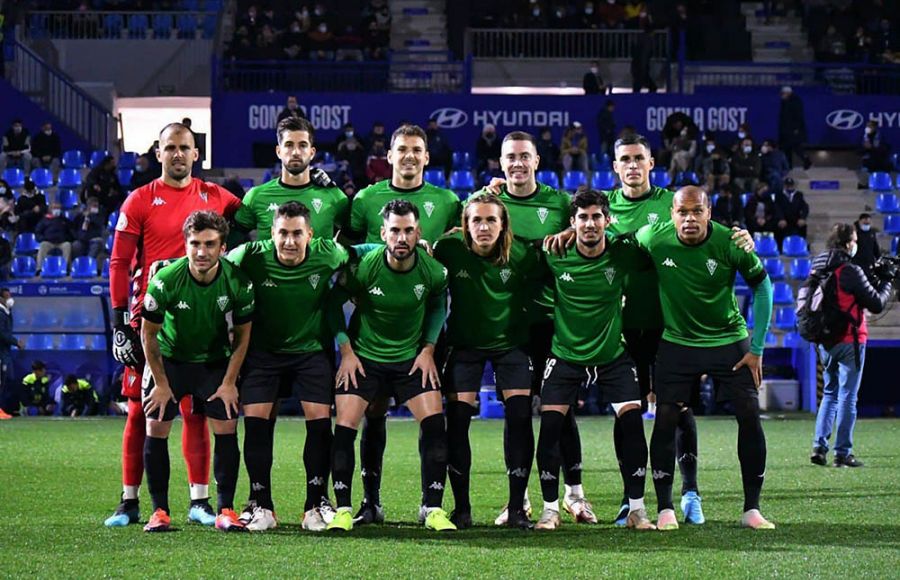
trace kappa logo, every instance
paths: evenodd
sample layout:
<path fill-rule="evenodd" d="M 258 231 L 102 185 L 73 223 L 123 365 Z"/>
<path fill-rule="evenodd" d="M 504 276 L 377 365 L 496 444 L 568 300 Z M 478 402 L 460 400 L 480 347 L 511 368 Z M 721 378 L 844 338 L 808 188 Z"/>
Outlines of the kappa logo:
<path fill-rule="evenodd" d="M 337 491 L 348 489 L 348 485 L 341 481 L 335 481 L 333 485 L 334 490 Z"/>
<path fill-rule="evenodd" d="M 619 222 L 619 220 L 617 216 L 613 214 L 611 214 L 609 218 L 609 223 L 612 224 L 618 224 Z"/>
<path fill-rule="evenodd" d="M 152 295 L 148 293 L 149 294 L 145 294 L 143 305 L 144 305 L 144 309 L 150 312 L 156 311 L 158 308 L 158 304 Z"/>
<path fill-rule="evenodd" d="M 369 290 L 369 294 L 379 296 L 385 296 L 384 292 L 377 285 Z"/>
<path fill-rule="evenodd" d="M 313 274 L 308 277 L 308 280 L 311 285 L 313 289 L 316 289 L 321 278 L 319 274 Z"/>
<path fill-rule="evenodd" d="M 655 225 L 658 221 L 659 217 L 658 213 L 649 213 L 647 216 L 647 220 L 650 225 Z"/>
<path fill-rule="evenodd" d="M 443 490 L 445 485 L 438 481 L 434 481 L 429 485 L 429 489 L 436 490 Z"/>
<path fill-rule="evenodd" d="M 543 481 L 548 481 L 557 480 L 558 478 L 559 477 L 553 475 L 546 471 L 541 471 L 540 474 L 539 479 Z"/>
<path fill-rule="evenodd" d="M 156 206 L 160 206 L 166 204 L 166 203 L 162 198 L 157 196 L 152 200 L 151 205 Z"/>
<path fill-rule="evenodd" d="M 656 480 L 662 479 L 666 477 L 672 477 L 672 474 L 670 473 L 665 472 L 661 470 L 652 470 L 652 477 L 655 481 Z"/>
<path fill-rule="evenodd" d="M 318 214 L 319 214 L 321 209 L 323 206 L 323 200 L 320 198 L 315 198 L 312 200 L 312 204 L 314 211 Z"/>
<path fill-rule="evenodd" d="M 523 467 L 519 467 L 508 471 L 508 475 L 521 478 L 527 478 L 528 474 L 529 473 L 527 469 Z"/>
<path fill-rule="evenodd" d="M 176 304 L 175 308 L 181 310 L 186 310 L 190 309 L 190 306 L 184 301 L 180 301 Z"/>
<path fill-rule="evenodd" d="M 563 272 L 559 277 L 560 280 L 568 282 L 574 282 L 574 279 L 569 272 Z"/>
<path fill-rule="evenodd" d="M 539 207 L 536 211 L 541 224 L 544 224 L 546 220 L 549 215 L 549 210 L 545 207 Z"/>
<path fill-rule="evenodd" d="M 421 299 L 424 293 L 425 289 L 425 288 L 424 284 L 416 284 L 413 289 L 414 292 L 417 298 L 417 299 Z"/>
<path fill-rule="evenodd" d="M 455 274 L 455 278 L 460 278 L 471 279 L 471 278 L 467 270 L 463 269 L 459 271 Z"/>
<path fill-rule="evenodd" d="M 268 278 L 261 283 L 262 287 L 277 287 L 277 285 L 274 281 L 269 278 Z"/>
<path fill-rule="evenodd" d="M 662 263 L 663 266 L 672 267 L 672 268 L 676 268 L 678 267 L 676 263 L 671 258 L 667 257 Z"/>
<path fill-rule="evenodd" d="M 612 284 L 616 274 L 616 271 L 614 267 L 608 267 L 603 270 L 603 273 L 607 280 L 610 285 Z"/>
<path fill-rule="evenodd" d="M 431 201 L 427 201 L 423 204 L 423 208 L 428 217 L 431 217 L 433 212 L 435 208 L 435 204 Z"/>
<path fill-rule="evenodd" d="M 706 261 L 706 266 L 708 271 L 711 276 L 715 273 L 716 270 L 718 265 L 716 260 L 715 260 L 711 258 Z"/>
<path fill-rule="evenodd" d="M 273 212 L 278 210 L 279 206 L 277 203 L 272 202 L 268 205 L 267 210 L 267 211 L 271 211 Z"/>
<path fill-rule="evenodd" d="M 321 476 L 315 476 L 307 482 L 309 483 L 307 484 L 317 486 L 321 486 L 325 485 L 325 479 Z"/>
<path fill-rule="evenodd" d="M 266 487 L 262 484 L 258 482 L 253 482 L 251 485 L 252 490 L 255 491 L 261 491 L 265 489 Z"/>
<path fill-rule="evenodd" d="M 632 475 L 632 477 L 645 477 L 646 473 L 646 468 L 642 467 L 639 467 Z"/>
<path fill-rule="evenodd" d="M 125 231 L 128 226 L 128 219 L 125 213 L 123 212 L 119 214 L 119 216 L 116 225 L 116 231 Z"/>
<path fill-rule="evenodd" d="M 229 300 L 228 296 L 223 295 L 218 297 L 216 302 L 221 311 L 225 312 L 229 304 Z"/>
<path fill-rule="evenodd" d="M 500 277 L 503 283 L 505 284 L 511 276 L 512 272 L 510 268 L 505 268 L 500 271 Z"/>

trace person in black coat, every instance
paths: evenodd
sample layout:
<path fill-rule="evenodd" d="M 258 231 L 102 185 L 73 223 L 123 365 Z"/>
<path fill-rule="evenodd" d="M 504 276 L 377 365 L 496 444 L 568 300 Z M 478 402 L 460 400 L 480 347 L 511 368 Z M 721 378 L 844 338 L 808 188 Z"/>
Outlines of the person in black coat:
<path fill-rule="evenodd" d="M 775 201 L 780 217 L 777 226 L 776 236 L 780 241 L 789 235 L 799 235 L 806 239 L 807 231 L 807 221 L 809 213 L 809 207 L 802 193 L 796 189 L 794 179 L 787 176 L 784 180 L 784 186 L 782 192 L 776 194 Z"/>
<path fill-rule="evenodd" d="M 876 261 L 882 254 L 877 237 L 878 232 L 877 228 L 873 227 L 870 213 L 862 213 L 854 224 L 857 236 L 857 251 L 852 260 L 857 265 L 863 269 L 871 281 L 873 268 Z"/>
<path fill-rule="evenodd" d="M 554 141 L 552 137 L 552 133 L 549 127 L 545 127 L 541 130 L 540 137 L 536 143 L 536 150 L 540 159 L 538 169 L 540 171 L 548 170 L 551 171 L 558 171 L 560 166 L 560 148 Z"/>
<path fill-rule="evenodd" d="M 32 166 L 46 168 L 51 170 L 55 179 L 59 172 L 62 154 L 62 148 L 60 136 L 54 131 L 51 123 L 48 121 L 43 124 L 40 132 L 35 135 L 32 139 Z"/>
<path fill-rule="evenodd" d="M 86 204 L 88 197 L 96 197 L 104 209 L 109 213 L 118 209 L 125 197 L 122 191 L 116 172 L 116 160 L 111 156 L 107 156 L 91 170 L 85 180 L 81 195 L 81 203 Z"/>
<path fill-rule="evenodd" d="M 0 418 L 7 419 L 14 413 L 18 412 L 20 395 L 18 386 L 13 379 L 13 363 L 11 351 L 13 347 L 22 348 L 23 344 L 21 340 L 15 337 L 13 333 L 13 321 L 12 310 L 14 301 L 8 288 L 1 288 L 0 293 Z"/>
<path fill-rule="evenodd" d="M 732 194 L 730 188 L 724 188 L 716 199 L 712 209 L 712 219 L 728 227 L 736 226 L 743 227 L 744 211 L 743 204 L 740 197 Z"/>
<path fill-rule="evenodd" d="M 786 157 L 790 167 L 793 168 L 793 156 L 795 152 L 802 159 L 804 170 L 808 169 L 811 165 L 811 161 L 804 147 L 807 137 L 807 131 L 802 100 L 795 94 L 790 86 L 786 86 L 781 89 L 781 104 L 779 114 L 779 143 Z"/>
<path fill-rule="evenodd" d="M 597 61 L 593 61 L 590 66 L 590 70 L 583 75 L 583 88 L 586 95 L 606 94 L 607 88 L 602 77 L 599 72 L 599 64 Z"/>
<path fill-rule="evenodd" d="M 484 126 L 481 135 L 476 144 L 476 154 L 477 164 L 476 171 L 479 173 L 487 168 L 487 159 L 494 159 L 499 161 L 501 154 L 501 142 L 497 135 L 495 126 L 489 123 Z"/>
<path fill-rule="evenodd" d="M 14 213 L 18 218 L 18 232 L 34 232 L 38 223 L 42 220 L 47 211 L 48 207 L 46 198 L 44 194 L 36 189 L 34 183 L 27 179 L 22 193 L 16 201 Z"/>
<path fill-rule="evenodd" d="M 615 121 L 614 117 L 615 103 L 611 100 L 607 100 L 603 109 L 597 114 L 597 123 L 599 136 L 600 150 L 601 153 L 606 153 L 610 156 L 610 160 L 614 158 L 614 144 L 617 138 Z"/>
<path fill-rule="evenodd" d="M 744 218 L 746 226 L 749 232 L 753 233 L 762 232 L 769 232 L 774 233 L 781 216 L 769 192 L 767 184 L 762 183 L 757 186 L 756 194 L 750 197 L 744 209 Z"/>

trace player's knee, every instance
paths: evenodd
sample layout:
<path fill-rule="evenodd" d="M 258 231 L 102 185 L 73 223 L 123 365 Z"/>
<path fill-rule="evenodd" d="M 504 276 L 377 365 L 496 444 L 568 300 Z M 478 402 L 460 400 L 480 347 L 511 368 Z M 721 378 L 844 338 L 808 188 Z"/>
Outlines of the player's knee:
<path fill-rule="evenodd" d="M 228 435 L 235 434 L 237 430 L 237 419 L 227 420 L 214 419 L 210 418 L 210 422 L 214 435 Z"/>
<path fill-rule="evenodd" d="M 611 405 L 616 416 L 619 417 L 623 416 L 626 413 L 633 410 L 640 410 L 641 406 L 641 402 L 638 400 L 629 401 L 617 403 L 612 403 Z"/>

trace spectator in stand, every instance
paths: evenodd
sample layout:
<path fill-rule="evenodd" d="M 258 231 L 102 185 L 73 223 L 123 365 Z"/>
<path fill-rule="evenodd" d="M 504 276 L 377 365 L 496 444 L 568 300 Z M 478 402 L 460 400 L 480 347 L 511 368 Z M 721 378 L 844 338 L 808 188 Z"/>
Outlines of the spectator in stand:
<path fill-rule="evenodd" d="M 24 232 L 34 232 L 38 223 L 42 220 L 47 211 L 47 201 L 43 193 L 37 190 L 34 183 L 30 179 L 26 179 L 24 188 L 15 205 L 15 214 L 18 218 L 18 223 L 19 233 Z"/>
<path fill-rule="evenodd" d="M 341 188 L 347 197 L 352 200 L 356 193 L 358 189 L 356 185 L 353 181 L 346 181 L 341 187 Z"/>
<path fill-rule="evenodd" d="M 587 95 L 606 94 L 607 88 L 601 75 L 600 74 L 598 61 L 592 61 L 589 70 L 584 74 L 582 83 L 584 92 Z"/>
<path fill-rule="evenodd" d="M 548 24 L 547 15 L 536 1 L 531 3 L 531 12 L 526 24 L 526 28 L 547 28 Z"/>
<path fill-rule="evenodd" d="M 873 268 L 876 261 L 882 254 L 878 241 L 877 236 L 879 230 L 873 226 L 870 213 L 861 213 L 854 225 L 857 236 L 857 252 L 852 258 L 853 263 L 862 268 L 870 282 L 874 281 L 873 272 Z"/>
<path fill-rule="evenodd" d="M 392 169 L 387 159 L 387 151 L 385 145 L 385 141 L 380 139 L 375 139 L 371 148 L 366 165 L 366 176 L 369 183 L 375 183 L 390 178 L 392 174 Z"/>
<path fill-rule="evenodd" d="M 233 38 L 229 43 L 225 55 L 228 60 L 243 60 L 252 59 L 254 55 L 253 42 L 254 42 L 246 25 L 239 25 L 236 29 Z"/>
<path fill-rule="evenodd" d="M 367 150 L 371 150 L 376 140 L 380 140 L 384 143 L 388 142 L 389 138 L 386 134 L 384 124 L 379 121 L 375 121 L 369 133 L 364 139 L 363 143 Z"/>
<path fill-rule="evenodd" d="M 335 37 L 334 41 L 336 47 L 335 60 L 340 61 L 363 61 L 364 57 L 362 49 L 364 41 L 352 24 L 347 24 L 341 33 Z"/>
<path fill-rule="evenodd" d="M 30 173 L 32 157 L 31 148 L 31 139 L 28 130 L 24 127 L 21 119 L 15 119 L 5 134 L 2 141 L 2 148 L 0 148 L 0 173 L 9 166 L 13 166 L 21 168 L 26 174 Z"/>
<path fill-rule="evenodd" d="M 807 139 L 807 131 L 802 100 L 795 94 L 790 86 L 784 86 L 781 90 L 781 105 L 779 115 L 779 143 L 787 159 L 790 168 L 793 168 L 793 157 L 795 153 L 802 159 L 804 171 L 811 167 L 811 160 L 805 150 L 805 143 Z"/>
<path fill-rule="evenodd" d="M 390 30 L 392 21 L 391 13 L 388 5 L 387 0 L 370 0 L 368 4 L 363 11 L 363 16 L 364 20 L 374 23 L 378 29 L 386 32 Z"/>
<path fill-rule="evenodd" d="M 495 126 L 489 123 L 483 127 L 482 133 L 476 144 L 476 159 L 477 161 L 476 172 L 479 173 L 485 170 L 487 166 L 487 160 L 492 159 L 499 160 L 501 153 L 501 145 L 500 141 L 497 137 Z"/>
<path fill-rule="evenodd" d="M 735 140 L 731 146 L 731 155 L 737 154 L 742 149 L 744 139 L 750 139 L 753 143 L 753 136 L 750 124 L 745 122 L 739 126 Z"/>
<path fill-rule="evenodd" d="M 716 199 L 712 209 L 712 219 L 728 227 L 743 227 L 744 213 L 744 208 L 740 197 L 732 194 L 731 188 L 724 188 Z"/>
<path fill-rule="evenodd" d="M 874 32 L 872 41 L 875 52 L 879 55 L 882 62 L 889 63 L 895 62 L 895 55 L 900 49 L 900 40 L 892 27 L 891 22 L 887 17 L 881 19 L 877 31 Z"/>
<path fill-rule="evenodd" d="M 37 225 L 35 232 L 36 238 L 40 242 L 36 260 L 37 270 L 41 271 L 44 260 L 51 250 L 60 250 L 68 267 L 71 260 L 72 224 L 63 213 L 61 205 L 57 202 L 52 202 L 50 206 L 50 210 Z"/>
<path fill-rule="evenodd" d="M 594 3 L 590 0 L 586 1 L 580 14 L 576 14 L 576 27 L 580 29 L 594 30 L 600 28 L 599 24 L 598 15 L 595 9 Z"/>
<path fill-rule="evenodd" d="M 111 156 L 107 156 L 90 171 L 85 180 L 81 194 L 81 204 L 86 204 L 88 197 L 96 197 L 107 213 L 111 213 L 117 209 L 125 199 L 116 172 L 116 159 Z"/>
<path fill-rule="evenodd" d="M 749 198 L 744 210 L 744 220 L 747 230 L 752 233 L 765 232 L 774 233 L 780 216 L 777 212 L 777 208 L 769 192 L 768 184 L 764 183 L 760 183 L 757 187 L 755 194 Z"/>
<path fill-rule="evenodd" d="M 877 55 L 872 43 L 872 39 L 863 26 L 858 26 L 855 33 L 850 42 L 848 49 L 848 55 L 851 60 L 859 62 L 873 62 L 877 60 Z"/>
<path fill-rule="evenodd" d="M 731 168 L 723 149 L 717 147 L 704 162 L 703 167 L 703 174 L 705 181 L 707 193 L 711 195 L 713 193 L 720 192 L 729 186 L 731 175 Z"/>
<path fill-rule="evenodd" d="M 351 124 L 349 130 L 344 131 L 343 138 L 336 147 L 336 159 L 340 161 L 345 161 L 347 165 L 347 172 L 349 173 L 351 181 L 361 181 L 365 178 L 367 157 L 364 146 L 353 130 Z"/>
<path fill-rule="evenodd" d="M 600 4 L 597 10 L 598 16 L 599 27 L 605 29 L 620 29 L 624 27 L 625 11 L 624 7 L 615 0 L 603 0 Z"/>
<path fill-rule="evenodd" d="M 569 17 L 567 9 L 564 5 L 557 4 L 548 11 L 549 23 L 549 27 L 555 29 L 567 29 L 573 27 Z"/>
<path fill-rule="evenodd" d="M 731 168 L 732 182 L 737 192 L 744 192 L 755 191 L 762 169 L 762 164 L 759 152 L 754 147 L 752 139 L 748 138 L 744 138 L 741 142 L 739 150 L 731 157 Z"/>
<path fill-rule="evenodd" d="M 674 150 L 674 142 L 677 138 L 682 137 L 683 130 L 687 127 L 687 137 L 695 140 L 700 132 L 690 116 L 678 110 L 670 114 L 666 119 L 662 132 L 662 139 L 663 147 L 656 152 L 655 159 L 656 165 L 662 167 L 670 167 Z M 696 155 L 696 147 L 694 147 L 694 155 Z"/>
<path fill-rule="evenodd" d="M 132 191 L 153 181 L 159 174 L 153 175 L 150 170 L 151 163 L 146 154 L 140 156 L 136 159 L 134 169 L 129 186 L 130 190 Z"/>
<path fill-rule="evenodd" d="M 574 121 L 571 126 L 566 129 L 562 137 L 560 148 L 562 156 L 562 163 L 565 171 L 578 170 L 589 173 L 588 140 L 586 135 L 583 131 L 582 124 L 578 121 Z"/>
<path fill-rule="evenodd" d="M 308 33 L 309 55 L 309 60 L 333 60 L 335 55 L 335 36 L 327 22 L 323 20 L 318 24 Z"/>
<path fill-rule="evenodd" d="M 647 11 L 646 3 L 641 0 L 627 0 L 624 9 L 624 23 L 626 28 L 639 29 L 648 24 L 649 24 L 649 17 Z"/>
<path fill-rule="evenodd" d="M 360 139 L 355 135 L 355 130 L 353 124 L 350 122 L 345 123 L 337 137 L 334 144 L 336 150 L 344 140 L 354 138 Z"/>
<path fill-rule="evenodd" d="M 825 35 L 819 41 L 816 52 L 816 56 L 817 60 L 828 62 L 838 62 L 845 61 L 847 53 L 846 41 L 843 35 L 838 32 L 835 25 L 829 25 Z"/>
<path fill-rule="evenodd" d="M 277 122 L 279 123 L 283 120 L 290 117 L 307 118 L 305 113 L 300 107 L 296 96 L 290 94 L 287 99 L 285 108 L 280 112 L 277 118 Z"/>
<path fill-rule="evenodd" d="M 493 178 L 498 178 L 505 179 L 504 174 L 500 166 L 499 160 L 488 159 L 487 168 L 479 174 L 479 180 L 482 185 L 488 185 Z"/>
<path fill-rule="evenodd" d="M 13 371 L 13 362 L 11 351 L 13 347 L 23 348 L 23 344 L 21 340 L 15 337 L 13 333 L 13 319 L 12 312 L 14 301 L 9 288 L 1 288 L 0 293 L 0 421 L 12 418 L 13 414 L 18 412 L 20 397 L 17 387 L 12 379 Z"/>
<path fill-rule="evenodd" d="M 239 25 L 246 27 L 250 34 L 251 38 L 255 38 L 258 32 L 266 22 L 261 16 L 256 5 L 250 5 L 247 10 L 247 12 L 239 21 Z"/>
<path fill-rule="evenodd" d="M 387 31 L 380 29 L 375 21 L 369 21 L 363 41 L 364 50 L 366 57 L 370 60 L 385 60 L 387 57 L 387 50 L 389 43 L 389 35 Z"/>
<path fill-rule="evenodd" d="M 452 167 L 452 155 L 453 151 L 442 135 L 436 119 L 432 118 L 427 122 L 426 133 L 429 155 L 429 162 L 428 167 L 441 169 L 446 173 L 450 171 Z"/>
<path fill-rule="evenodd" d="M 99 201 L 96 197 L 89 197 L 82 212 L 74 218 L 73 223 L 74 240 L 72 249 L 74 257 L 87 256 L 97 259 L 104 250 L 106 227 L 107 229 L 107 214 L 101 207 Z"/>
<path fill-rule="evenodd" d="M 697 35 L 692 34 L 693 23 L 689 18 L 688 10 L 685 2 L 678 2 L 675 6 L 674 14 L 671 18 L 670 31 L 670 44 L 671 54 L 677 58 L 679 49 L 682 45 L 682 36 L 684 41 L 685 57 L 689 60 L 693 60 L 695 51 L 693 46 L 697 43 L 693 38 Z"/>
<path fill-rule="evenodd" d="M 789 235 L 799 235 L 805 239 L 807 235 L 807 221 L 809 213 L 809 207 L 802 193 L 796 189 L 795 180 L 791 177 L 785 177 L 783 191 L 775 194 L 776 213 L 780 215 L 777 225 L 776 237 L 780 245 L 782 240 Z"/>
<path fill-rule="evenodd" d="M 257 36 L 254 54 L 254 60 L 278 60 L 283 59 L 283 54 L 275 32 L 271 25 L 265 23 Z"/>
<path fill-rule="evenodd" d="M 779 150 L 774 142 L 770 140 L 765 140 L 760 148 L 761 170 L 761 179 L 768 184 L 771 191 L 780 191 L 784 179 L 790 170 L 788 162 L 783 152 Z"/>
<path fill-rule="evenodd" d="M 608 154 L 612 160 L 614 156 L 613 147 L 616 139 L 615 120 L 614 118 L 615 104 L 612 100 L 607 100 L 603 108 L 599 112 L 597 118 L 600 148 L 600 152 Z"/>
<path fill-rule="evenodd" d="M 648 25 L 635 41 L 632 48 L 631 72 L 632 76 L 632 87 L 634 93 L 640 93 L 643 87 L 647 87 L 649 93 L 657 93 L 657 86 L 652 76 L 650 68 L 654 44 L 653 35 L 653 31 Z"/>
<path fill-rule="evenodd" d="M 869 120 L 866 125 L 863 136 L 861 154 L 862 158 L 859 176 L 859 182 L 860 188 L 868 188 L 868 181 L 869 173 L 877 171 L 891 172 L 893 169 L 890 159 L 890 149 L 887 143 L 882 142 L 878 121 L 874 120 Z"/>
<path fill-rule="evenodd" d="M 15 202 L 15 197 L 13 191 L 8 182 L 0 178 L 0 198 L 4 199 L 11 202 Z"/>
<path fill-rule="evenodd" d="M 49 390 L 50 379 L 44 361 L 36 360 L 31 364 L 32 372 L 21 379 L 21 402 L 29 416 L 38 415 L 52 416 L 56 408 L 56 403 L 50 395 Z"/>
<path fill-rule="evenodd" d="M 59 172 L 62 154 L 62 149 L 60 137 L 54 131 L 51 123 L 48 121 L 41 126 L 41 132 L 34 136 L 32 140 L 32 167 L 39 167 L 51 169 L 55 180 Z"/>
<path fill-rule="evenodd" d="M 547 170 L 557 172 L 560 167 L 560 159 L 561 155 L 559 146 L 553 141 L 551 129 L 545 126 L 541 131 L 540 136 L 536 144 L 536 150 L 540 159 L 539 162 L 538 170 Z"/>
<path fill-rule="evenodd" d="M 18 221 L 18 217 L 15 213 L 15 203 L 11 197 L 0 196 L 0 231 L 7 232 L 10 234 L 10 239 L 12 239 L 16 229 L 16 224 Z"/>
<path fill-rule="evenodd" d="M 96 415 L 98 411 L 99 401 L 99 396 L 89 381 L 79 378 L 74 373 L 66 376 L 62 388 L 62 400 L 63 414 L 72 417 Z"/>
<path fill-rule="evenodd" d="M 306 34 L 302 31 L 300 22 L 294 19 L 290 24 L 287 32 L 283 33 L 280 39 L 280 45 L 283 56 L 290 60 L 299 60 L 303 58 L 309 50 L 306 44 Z"/>
<path fill-rule="evenodd" d="M 159 141 L 158 139 L 153 142 L 148 150 L 145 154 L 146 158 L 149 163 L 148 170 L 155 177 L 160 177 L 162 170 L 162 166 L 160 162 L 157 158 L 157 154 L 159 147 Z"/>
<path fill-rule="evenodd" d="M 669 172 L 674 180 L 678 172 L 685 172 L 690 170 L 693 166 L 697 151 L 697 142 L 693 135 L 689 126 L 683 125 L 673 138 L 666 140 L 665 147 L 671 159 L 669 166 Z M 666 166 L 661 163 L 662 167 Z"/>

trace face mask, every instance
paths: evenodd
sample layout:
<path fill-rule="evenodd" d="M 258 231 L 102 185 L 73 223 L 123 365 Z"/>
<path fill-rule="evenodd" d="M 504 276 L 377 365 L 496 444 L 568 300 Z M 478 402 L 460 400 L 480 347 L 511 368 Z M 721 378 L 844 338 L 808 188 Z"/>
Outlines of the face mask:
<path fill-rule="evenodd" d="M 345 131 L 344 134 L 347 139 L 349 139 L 353 137 L 354 133 L 353 131 Z"/>
<path fill-rule="evenodd" d="M 51 136 L 52 134 L 52 130 L 45 130 L 43 133 L 47 136 Z"/>
<path fill-rule="evenodd" d="M 593 7 L 585 7 L 585 14 L 590 15 L 594 14 L 593 13 Z"/>
<path fill-rule="evenodd" d="M 871 229 L 871 224 L 860 224 L 860 230 L 864 232 L 869 232 Z"/>
<path fill-rule="evenodd" d="M 851 258 L 855 256 L 857 252 L 858 248 L 858 244 L 857 243 L 853 243 L 849 248 L 848 252 Z"/>
<path fill-rule="evenodd" d="M 537 17 L 540 15 L 540 11 L 538 8 L 534 8 L 532 12 L 533 16 Z"/>
<path fill-rule="evenodd" d="M 320 33 L 326 33 L 327 31 L 327 25 L 322 24 L 322 25 L 319 26 L 318 29 Z"/>
<path fill-rule="evenodd" d="M 746 133 L 743 131 L 739 131 L 738 134 L 739 139 L 743 139 L 746 137 Z"/>
<path fill-rule="evenodd" d="M 763 146 L 761 149 L 761 153 L 766 154 L 770 151 L 770 148 L 767 146 Z"/>
<path fill-rule="evenodd" d="M 590 69 L 591 73 L 596 75 L 597 74 L 599 69 L 596 67 L 591 67 Z"/>
<path fill-rule="evenodd" d="M 92 214 L 98 214 L 99 212 L 99 207 L 90 207 L 89 209 L 89 213 Z"/>
<path fill-rule="evenodd" d="M 870 127 L 867 127 L 865 130 L 866 134 L 872 134 L 875 132 L 874 128 Z"/>
<path fill-rule="evenodd" d="M 13 131 L 16 135 L 17 134 L 21 133 L 22 129 L 21 127 L 13 127 Z"/>
<path fill-rule="evenodd" d="M 8 309 L 12 309 L 14 305 L 15 301 L 11 296 L 10 298 L 6 299 L 5 304 Z"/>
<path fill-rule="evenodd" d="M 51 215 L 55 217 L 59 217 L 61 214 L 61 210 L 59 209 L 55 209 L 51 210 Z"/>
<path fill-rule="evenodd" d="M 744 146 L 743 148 L 743 152 L 746 154 L 750 154 L 752 151 L 752 146 Z"/>
<path fill-rule="evenodd" d="M 707 152 L 710 153 L 715 150 L 715 145 L 713 144 L 708 144 L 706 147 Z"/>
<path fill-rule="evenodd" d="M 6 187 L 2 186 L 0 186 L 0 195 L 1 195 L 5 194 L 7 190 Z"/>

